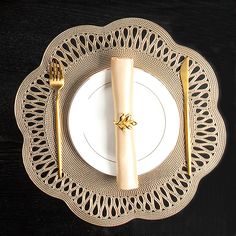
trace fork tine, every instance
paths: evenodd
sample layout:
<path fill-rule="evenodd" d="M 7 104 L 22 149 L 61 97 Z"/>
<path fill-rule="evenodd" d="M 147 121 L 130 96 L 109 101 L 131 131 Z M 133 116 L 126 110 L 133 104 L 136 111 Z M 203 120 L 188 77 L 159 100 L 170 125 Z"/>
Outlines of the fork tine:
<path fill-rule="evenodd" d="M 61 76 L 59 76 L 60 80 L 63 79 L 63 73 L 62 68 L 63 68 L 61 63 L 59 61 L 59 71 Z"/>
<path fill-rule="evenodd" d="M 61 64 L 57 63 L 57 75 L 59 82 L 61 80 L 60 71 L 60 65 Z"/>
<path fill-rule="evenodd" d="M 55 79 L 57 80 L 57 67 L 55 61 L 53 61 L 53 70 L 54 74 L 53 72 L 54 78 Z"/>
<path fill-rule="evenodd" d="M 60 70 L 58 68 L 57 73 L 57 78 L 60 82 L 61 77 L 60 79 Z"/>

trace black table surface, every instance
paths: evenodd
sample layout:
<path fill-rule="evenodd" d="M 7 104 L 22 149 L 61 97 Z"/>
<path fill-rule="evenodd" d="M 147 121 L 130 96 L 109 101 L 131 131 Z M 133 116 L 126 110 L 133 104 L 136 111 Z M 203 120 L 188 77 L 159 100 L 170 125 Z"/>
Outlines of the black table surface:
<path fill-rule="evenodd" d="M 201 0 L 195 1 L 167 1 L 157 0 L 135 1 L 115 0 L 91 1 L 80 0 L 79 1 L 52 1 L 1 1 L 0 8 L 0 162 L 0 235 L 146 235 L 183 236 L 187 235 L 236 236 L 236 176 L 235 135 L 236 131 L 235 120 L 236 91 L 235 81 L 236 68 L 235 64 L 236 50 L 236 2 L 224 0 L 208 1 Z M 125 17 L 138 17 L 150 20 L 160 25 L 170 33 L 176 42 L 194 49 L 206 58 L 216 72 L 221 92 L 219 106 L 227 127 L 227 146 L 221 162 L 214 170 L 201 181 L 195 196 L 188 206 L 179 213 L 167 219 L 152 221 L 137 219 L 121 226 L 110 228 L 94 226 L 76 217 L 62 201 L 51 197 L 39 190 L 30 180 L 23 165 L 21 152 L 22 144 L 22 136 L 16 125 L 14 114 L 14 100 L 18 88 L 26 76 L 39 65 L 44 51 L 52 39 L 64 30 L 74 26 L 88 24 L 103 26 L 113 21 Z"/>

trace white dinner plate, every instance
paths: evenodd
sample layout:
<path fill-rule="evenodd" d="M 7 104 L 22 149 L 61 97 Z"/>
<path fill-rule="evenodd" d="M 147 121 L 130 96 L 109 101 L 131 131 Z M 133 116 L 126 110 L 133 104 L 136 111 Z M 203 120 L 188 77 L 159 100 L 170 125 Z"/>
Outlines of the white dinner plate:
<path fill-rule="evenodd" d="M 90 165 L 96 169 L 106 174 L 112 175 L 116 176 L 115 142 L 113 118 L 113 101 L 111 85 L 111 76 L 110 69 L 106 69 L 91 76 L 77 91 L 72 101 L 68 118 L 68 126 L 70 137 L 75 148 L 81 157 Z M 144 174 L 155 168 L 165 160 L 174 148 L 178 138 L 180 122 L 178 109 L 175 100 L 165 86 L 156 78 L 150 74 L 138 68 L 134 68 L 134 83 L 133 118 L 138 124 L 133 128 L 134 132 L 136 152 L 138 174 Z"/>

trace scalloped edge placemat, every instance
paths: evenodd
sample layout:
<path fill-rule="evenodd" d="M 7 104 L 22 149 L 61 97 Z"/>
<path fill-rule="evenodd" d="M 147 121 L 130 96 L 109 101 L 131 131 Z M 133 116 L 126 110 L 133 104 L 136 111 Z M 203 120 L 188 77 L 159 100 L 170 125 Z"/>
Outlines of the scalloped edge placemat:
<path fill-rule="evenodd" d="M 74 27 L 63 32 L 52 41 L 45 52 L 40 66 L 28 75 L 22 83 L 18 91 L 15 102 L 15 114 L 17 123 L 24 137 L 24 141 L 22 153 L 24 165 L 29 176 L 36 186 L 49 195 L 62 199 L 75 214 L 82 219 L 93 224 L 103 226 L 116 226 L 135 218 L 152 219 L 152 220 L 166 218 L 182 210 L 192 199 L 196 191 L 200 179 L 211 171 L 219 162 L 223 154 L 226 143 L 226 131 L 224 123 L 217 106 L 219 92 L 216 76 L 208 62 L 196 52 L 186 47 L 176 44 L 167 32 L 158 25 L 147 20 L 136 18 L 126 18 L 114 22 L 104 27 L 90 26 L 92 25 Z M 126 191 L 118 190 L 115 177 L 102 174 L 83 161 L 71 143 L 67 127 L 67 117 L 70 104 L 76 91 L 89 76 L 103 69 L 110 67 L 110 58 L 113 56 L 134 58 L 135 66 L 155 76 L 166 86 L 176 101 L 179 110 L 181 122 L 179 136 L 175 149 L 162 164 L 152 171 L 139 177 L 140 186 L 137 190 Z M 64 65 L 65 75 L 65 84 L 61 96 L 61 104 L 63 127 L 62 153 L 64 177 L 58 180 L 55 144 L 54 125 L 54 99 L 53 92 L 49 85 L 48 64 L 54 56 Z M 181 82 L 179 76 L 180 65 L 186 55 L 190 57 L 190 117 L 192 145 L 192 174 L 191 179 L 187 174 L 184 150 L 183 115 L 183 102 Z"/>

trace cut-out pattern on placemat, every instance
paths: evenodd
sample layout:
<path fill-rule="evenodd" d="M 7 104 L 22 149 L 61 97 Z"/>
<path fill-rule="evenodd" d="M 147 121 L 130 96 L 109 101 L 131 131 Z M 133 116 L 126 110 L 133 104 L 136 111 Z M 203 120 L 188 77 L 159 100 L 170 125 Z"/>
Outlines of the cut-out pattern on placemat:
<path fill-rule="evenodd" d="M 175 44 L 166 31 L 156 24 L 143 19 L 129 18 L 116 21 L 104 27 L 88 26 L 81 26 L 72 28 L 64 32 L 54 39 L 45 52 L 41 65 L 24 80 L 18 91 L 15 103 L 15 111 L 17 123 L 24 137 L 23 154 L 23 160 L 28 174 L 34 183 L 42 190 L 48 194 L 61 199 L 65 201 L 73 212 L 81 218 L 93 224 L 105 226 L 115 226 L 126 222 L 134 218 L 159 219 L 173 215 L 185 207 L 195 194 L 199 180 L 213 169 L 221 159 L 225 147 L 226 137 L 224 123 L 217 109 L 218 91 L 217 81 L 214 72 L 204 58 L 191 49 Z M 104 175 L 85 163 L 75 151 L 71 144 L 66 122 L 69 104 L 75 92 L 90 75 L 109 66 L 111 56 L 128 56 L 134 58 L 136 66 L 156 76 L 169 90 L 175 98 L 180 114 L 181 122 L 179 138 L 176 147 L 163 164 L 154 170 L 140 177 L 140 188 L 132 191 L 122 191 L 117 189 L 115 177 Z M 53 92 L 49 86 L 48 65 L 52 57 L 56 57 L 64 66 L 66 83 L 62 93 L 61 107 L 63 111 L 64 135 L 62 144 L 64 175 L 62 179 L 58 179 L 54 137 L 53 132 L 54 121 L 53 116 Z M 182 94 L 179 72 L 181 63 L 187 54 L 190 59 L 190 100 L 192 140 L 192 170 L 193 174 L 191 178 L 187 175 L 184 150 Z"/>

